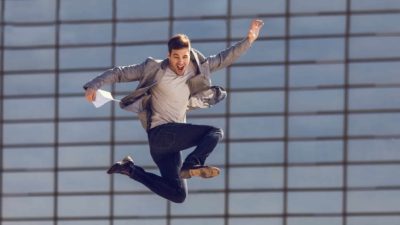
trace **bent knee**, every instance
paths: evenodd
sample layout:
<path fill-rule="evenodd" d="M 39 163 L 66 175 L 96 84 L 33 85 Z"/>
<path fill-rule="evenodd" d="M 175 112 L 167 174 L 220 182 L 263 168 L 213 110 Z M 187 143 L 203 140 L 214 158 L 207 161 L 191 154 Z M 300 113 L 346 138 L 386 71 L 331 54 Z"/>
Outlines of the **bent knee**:
<path fill-rule="evenodd" d="M 224 137 L 224 133 L 222 129 L 220 128 L 214 128 L 210 131 L 210 135 L 211 134 L 217 138 L 219 140 L 220 140 Z"/>
<path fill-rule="evenodd" d="M 185 191 L 181 191 L 179 192 L 172 198 L 170 200 L 175 203 L 183 203 L 185 200 L 187 196 L 187 195 Z"/>

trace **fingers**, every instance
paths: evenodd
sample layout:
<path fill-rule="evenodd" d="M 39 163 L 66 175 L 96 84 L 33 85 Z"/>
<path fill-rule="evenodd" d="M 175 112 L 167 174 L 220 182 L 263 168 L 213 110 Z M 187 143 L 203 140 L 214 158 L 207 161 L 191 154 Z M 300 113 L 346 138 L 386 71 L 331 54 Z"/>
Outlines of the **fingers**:
<path fill-rule="evenodd" d="M 264 24 L 264 22 L 262 20 L 258 19 L 254 19 L 251 23 L 250 28 L 248 33 L 248 37 L 251 43 L 255 41 L 258 38 L 259 32 L 261 28 Z"/>
<path fill-rule="evenodd" d="M 92 102 L 95 101 L 96 97 L 96 90 L 89 88 L 87 90 L 86 88 L 85 95 L 86 99 L 88 102 Z"/>
<path fill-rule="evenodd" d="M 260 29 L 264 24 L 264 22 L 260 19 L 254 19 L 252 22 L 252 28 L 256 29 Z"/>

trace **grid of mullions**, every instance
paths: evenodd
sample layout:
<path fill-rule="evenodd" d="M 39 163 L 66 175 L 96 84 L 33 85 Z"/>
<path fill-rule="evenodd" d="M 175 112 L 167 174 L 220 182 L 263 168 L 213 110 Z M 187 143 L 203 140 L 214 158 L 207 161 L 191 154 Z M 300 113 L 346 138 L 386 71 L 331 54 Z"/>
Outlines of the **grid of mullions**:
<path fill-rule="evenodd" d="M 400 157 L 397 149 L 400 144 L 400 132 L 396 125 L 399 120 L 400 103 L 396 98 L 400 84 L 397 72 L 400 58 L 396 46 L 400 40 L 397 27 L 391 25 L 399 16 L 400 4 L 390 0 L 378 6 L 372 1 L 333 1 L 325 7 L 316 1 L 287 0 L 262 2 L 246 1 L 252 11 L 245 9 L 240 1 L 221 1 L 212 12 L 200 7 L 212 2 L 196 3 L 195 8 L 205 15 L 188 8 L 184 1 L 157 1 L 166 6 L 161 15 L 148 13 L 136 18 L 127 16 L 129 1 L 97 1 L 96 10 L 109 13 L 102 19 L 70 13 L 81 2 L 71 1 L 2 1 L 1 43 L 2 127 L 1 221 L 5 224 L 73 224 L 77 222 L 84 224 L 184 224 L 244 224 L 362 224 L 366 222 L 391 223 L 400 217 L 399 195 L 400 191 L 399 175 Z M 163 57 L 165 53 L 165 40 L 175 32 L 187 29 L 195 47 L 210 54 L 239 40 L 245 33 L 249 21 L 255 14 L 267 21 L 265 31 L 252 49 L 233 66 L 215 74 L 215 82 L 228 88 L 230 95 L 225 103 L 207 111 L 194 112 L 189 119 L 192 123 L 208 123 L 224 127 L 225 137 L 208 161 L 223 168 L 223 175 L 211 181 L 190 180 L 190 194 L 186 203 L 179 205 L 166 202 L 135 183 L 121 177 L 109 177 L 103 173 L 112 162 L 129 153 L 148 170 L 157 171 L 148 155 L 145 135 L 136 118 L 119 110 L 116 105 L 108 105 L 98 111 L 83 103 L 81 84 L 111 66 L 141 62 L 148 54 Z M 21 21 L 13 17 L 20 3 L 47 3 L 53 11 L 52 19 L 35 22 Z M 119 97 L 128 93 L 133 85 L 121 84 L 109 88 Z M 193 25 L 206 27 L 210 32 L 196 32 L 190 29 Z M 28 36 L 37 32 L 48 37 L 44 39 Z M 30 57 L 21 64 L 16 58 Z M 141 29 L 134 36 L 130 31 Z M 140 0 L 135 4 L 147 4 Z"/>

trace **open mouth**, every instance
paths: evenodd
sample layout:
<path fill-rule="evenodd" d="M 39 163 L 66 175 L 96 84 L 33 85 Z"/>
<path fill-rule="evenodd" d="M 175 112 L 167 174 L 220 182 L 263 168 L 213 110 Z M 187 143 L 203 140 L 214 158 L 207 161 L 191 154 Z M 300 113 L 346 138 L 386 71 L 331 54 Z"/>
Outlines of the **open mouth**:
<path fill-rule="evenodd" d="M 179 73 L 183 73 L 184 72 L 184 68 L 186 67 L 182 66 L 177 66 L 177 69 Z"/>

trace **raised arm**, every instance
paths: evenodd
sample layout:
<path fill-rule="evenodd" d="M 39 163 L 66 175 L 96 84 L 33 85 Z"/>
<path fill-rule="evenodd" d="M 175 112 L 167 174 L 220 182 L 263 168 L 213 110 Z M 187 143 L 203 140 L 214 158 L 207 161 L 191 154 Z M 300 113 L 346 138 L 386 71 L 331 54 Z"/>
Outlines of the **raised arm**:
<path fill-rule="evenodd" d="M 230 47 L 215 55 L 209 56 L 207 60 L 209 64 L 211 72 L 221 69 L 230 65 L 235 61 L 250 48 L 252 43 L 258 38 L 259 32 L 262 27 L 265 23 L 263 21 L 258 19 L 254 19 L 251 23 L 246 37 L 242 40 L 236 43 Z"/>

